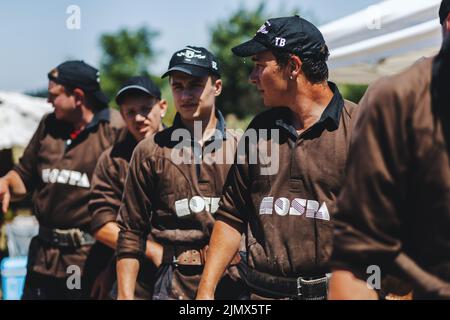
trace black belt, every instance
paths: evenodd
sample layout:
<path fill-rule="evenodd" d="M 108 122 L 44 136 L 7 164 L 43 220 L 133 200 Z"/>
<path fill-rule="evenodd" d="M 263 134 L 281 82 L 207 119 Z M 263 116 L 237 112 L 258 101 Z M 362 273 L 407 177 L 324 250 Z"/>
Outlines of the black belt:
<path fill-rule="evenodd" d="M 89 234 L 77 228 L 60 230 L 62 229 L 51 229 L 40 225 L 38 234 L 39 238 L 50 244 L 51 244 L 57 247 L 72 248 L 78 248 L 87 245 L 91 245 L 95 243 L 95 238 Z"/>
<path fill-rule="evenodd" d="M 289 298 L 297 300 L 327 300 L 328 284 L 331 274 L 325 274 L 319 277 L 315 276 L 309 277 L 304 276 L 296 278 L 289 278 L 274 276 L 266 273 L 260 272 L 252 268 L 247 267 L 245 263 L 241 261 L 238 268 L 240 269 L 241 276 L 246 282 L 249 287 L 255 291 L 255 293 L 274 298 Z"/>

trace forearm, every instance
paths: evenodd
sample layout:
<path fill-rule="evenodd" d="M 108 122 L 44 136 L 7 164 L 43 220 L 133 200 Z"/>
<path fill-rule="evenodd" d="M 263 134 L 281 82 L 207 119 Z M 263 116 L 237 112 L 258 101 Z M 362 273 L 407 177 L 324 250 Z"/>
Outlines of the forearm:
<path fill-rule="evenodd" d="M 349 271 L 343 270 L 334 270 L 330 281 L 328 298 L 331 300 L 377 300 L 378 296 L 375 290 L 369 288 L 367 282 L 361 280 L 355 277 L 354 274 Z"/>
<path fill-rule="evenodd" d="M 27 194 L 27 190 L 24 183 L 19 175 L 16 171 L 12 170 L 11 170 L 3 177 L 0 179 L 5 179 L 9 187 L 9 188 L 11 195 L 11 200 L 14 201 L 20 200 L 22 198 Z"/>
<path fill-rule="evenodd" d="M 95 238 L 99 241 L 111 248 L 116 249 L 120 230 L 117 223 L 115 222 L 109 222 L 95 232 Z"/>
<path fill-rule="evenodd" d="M 213 299 L 216 287 L 229 263 L 231 262 L 239 247 L 242 235 L 240 231 L 225 222 L 217 221 L 214 226 L 213 232 L 211 237 L 206 259 L 206 263 L 197 294 L 197 299 Z"/>
<path fill-rule="evenodd" d="M 158 267 L 162 264 L 163 252 L 163 247 L 158 243 L 153 241 L 147 240 L 146 245 L 146 249 L 145 254 L 146 258 L 150 260 L 156 267 Z"/>
<path fill-rule="evenodd" d="M 140 265 L 137 259 L 128 258 L 124 258 L 117 261 L 117 270 L 118 292 L 118 300 L 133 300 L 134 296 L 136 281 L 139 270 Z"/>

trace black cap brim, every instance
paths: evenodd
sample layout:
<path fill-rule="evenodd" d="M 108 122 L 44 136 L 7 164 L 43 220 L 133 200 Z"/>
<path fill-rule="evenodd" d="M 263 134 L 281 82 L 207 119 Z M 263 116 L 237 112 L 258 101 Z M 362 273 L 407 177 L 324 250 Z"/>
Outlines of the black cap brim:
<path fill-rule="evenodd" d="M 141 86 L 137 85 L 129 85 L 119 90 L 119 91 L 116 95 L 115 100 L 117 104 L 120 104 L 121 97 L 123 96 L 126 91 L 133 90 L 138 90 L 148 94 L 148 95 L 153 97 L 153 95 L 145 88 Z M 158 98 L 160 97 L 156 97 L 154 98 Z"/>
<path fill-rule="evenodd" d="M 240 57 L 247 57 L 252 56 L 258 53 L 269 50 L 269 48 L 268 48 L 259 42 L 254 39 L 252 39 L 239 45 L 231 49 L 234 54 Z"/>
<path fill-rule="evenodd" d="M 189 65 L 185 64 L 186 65 L 178 65 L 171 68 L 164 73 L 161 78 L 163 78 L 167 77 L 171 73 L 175 71 L 177 71 L 185 73 L 195 77 L 202 77 L 207 76 L 211 74 L 211 71 L 202 67 L 197 66 L 193 65 Z"/>

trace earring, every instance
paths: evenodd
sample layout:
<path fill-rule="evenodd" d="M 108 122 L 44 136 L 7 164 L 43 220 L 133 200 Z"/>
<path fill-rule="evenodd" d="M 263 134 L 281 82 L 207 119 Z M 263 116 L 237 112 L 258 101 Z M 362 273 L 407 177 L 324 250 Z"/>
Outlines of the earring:
<path fill-rule="evenodd" d="M 291 74 L 290 79 L 291 80 L 293 80 L 293 76 Z"/>

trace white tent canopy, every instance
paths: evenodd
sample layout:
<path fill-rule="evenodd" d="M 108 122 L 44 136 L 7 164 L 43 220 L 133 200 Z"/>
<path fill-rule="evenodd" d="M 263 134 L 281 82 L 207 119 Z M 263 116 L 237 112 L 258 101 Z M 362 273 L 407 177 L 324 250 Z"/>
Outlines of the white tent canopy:
<path fill-rule="evenodd" d="M 331 53 L 329 63 L 331 80 L 341 83 L 370 83 L 382 76 L 397 73 L 424 56 L 432 56 L 438 52 L 442 40 L 441 29 L 438 17 L 438 11 L 441 0 L 386 0 L 368 8 L 320 27 Z"/>
<path fill-rule="evenodd" d="M 28 143 L 37 127 L 42 116 L 46 113 L 51 111 L 52 109 L 51 105 L 46 102 L 46 99 L 31 97 L 20 93 L 12 92 L 6 92 L 0 91 L 0 150 L 15 147 L 25 147 Z"/>

